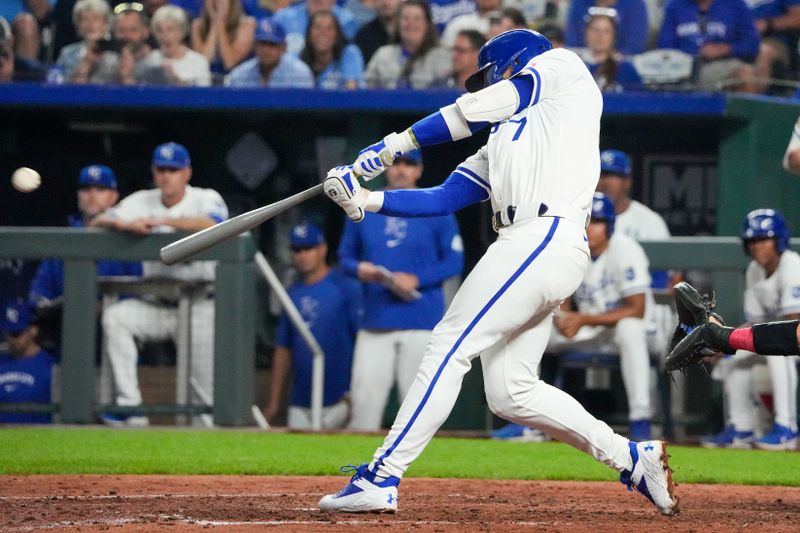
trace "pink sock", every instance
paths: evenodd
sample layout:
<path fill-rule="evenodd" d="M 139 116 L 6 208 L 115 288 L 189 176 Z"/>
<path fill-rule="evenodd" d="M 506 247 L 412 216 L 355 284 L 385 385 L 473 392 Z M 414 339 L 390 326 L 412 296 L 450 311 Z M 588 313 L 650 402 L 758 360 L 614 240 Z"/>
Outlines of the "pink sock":
<path fill-rule="evenodd" d="M 745 328 L 739 328 L 734 330 L 729 337 L 729 344 L 736 349 L 741 349 L 753 352 L 755 351 L 752 328 L 749 327 Z"/>

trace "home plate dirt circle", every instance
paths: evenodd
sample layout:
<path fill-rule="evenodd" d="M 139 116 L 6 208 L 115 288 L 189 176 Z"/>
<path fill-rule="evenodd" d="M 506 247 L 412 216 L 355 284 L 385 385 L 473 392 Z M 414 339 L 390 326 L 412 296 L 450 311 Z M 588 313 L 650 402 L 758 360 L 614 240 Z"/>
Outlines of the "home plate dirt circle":
<path fill-rule="evenodd" d="M 662 517 L 641 495 L 630 493 L 619 483 L 593 482 L 511 481 L 408 478 L 401 483 L 400 510 L 397 514 L 325 514 L 315 508 L 321 495 L 340 490 L 347 477 L 219 476 L 42 475 L 38 476 L 0 476 L 0 531 L 20 532 L 66 530 L 79 531 L 175 531 L 215 529 L 233 531 L 365 531 L 369 529 L 442 532 L 535 530 L 540 531 L 634 531 L 644 527 L 649 531 L 726 531 L 748 529 L 755 531 L 796 531 L 800 518 L 800 488 L 716 485 L 680 485 L 677 489 L 682 511 L 676 517 Z"/>

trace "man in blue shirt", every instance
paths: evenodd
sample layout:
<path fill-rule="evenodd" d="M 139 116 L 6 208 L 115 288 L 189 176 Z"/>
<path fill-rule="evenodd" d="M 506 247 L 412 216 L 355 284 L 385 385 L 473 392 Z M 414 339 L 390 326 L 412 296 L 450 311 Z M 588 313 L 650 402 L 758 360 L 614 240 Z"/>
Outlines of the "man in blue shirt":
<path fill-rule="evenodd" d="M 95 217 L 116 204 L 119 198 L 117 179 L 112 169 L 104 165 L 89 165 L 80 170 L 77 197 L 79 213 L 71 215 L 68 220 L 70 227 L 84 227 Z M 42 261 L 32 281 L 29 299 L 39 307 L 46 307 L 63 295 L 64 271 L 63 261 L 56 259 Z M 100 260 L 96 263 L 98 276 L 142 276 L 141 263 Z"/>
<path fill-rule="evenodd" d="M 349 415 L 349 402 L 347 396 L 349 390 L 353 347 L 361 311 L 361 291 L 358 283 L 332 268 L 326 262 L 328 247 L 319 226 L 305 222 L 292 229 L 290 240 L 294 265 L 300 279 L 288 289 L 289 295 L 316 339 L 325 355 L 322 427 L 326 429 L 342 428 L 346 425 Z M 272 421 L 280 409 L 288 376 L 293 369 L 292 395 L 287 418 L 288 426 L 293 429 L 311 429 L 312 352 L 284 312 L 280 318 L 274 352 L 268 404 L 263 411 L 267 419 Z"/>
<path fill-rule="evenodd" d="M 605 8 L 608 12 L 615 11 L 617 23 L 617 38 L 616 47 L 618 51 L 626 55 L 642 53 L 646 50 L 648 37 L 648 18 L 647 9 L 644 0 L 572 0 L 567 18 L 565 32 L 566 46 L 573 48 L 587 46 L 585 39 L 586 24 L 590 16 L 599 12 L 598 8 Z"/>
<path fill-rule="evenodd" d="M 29 305 L 19 299 L 10 303 L 4 308 L 0 317 L 0 329 L 9 347 L 9 354 L 0 356 L 0 403 L 36 403 L 49 404 L 51 400 L 51 377 L 54 360 L 51 355 L 40 347 L 37 341 L 38 329 L 35 323 L 33 313 Z M 0 424 L 51 423 L 50 413 L 0 413 Z"/>
<path fill-rule="evenodd" d="M 246 61 L 232 70 L 225 80 L 226 85 L 232 87 L 305 88 L 314 88 L 314 75 L 308 66 L 302 61 L 293 55 L 287 54 L 286 33 L 283 27 L 277 22 L 268 18 L 259 20 L 256 30 L 255 57 Z"/>
<path fill-rule="evenodd" d="M 360 224 L 347 220 L 339 251 L 340 264 L 346 273 L 364 282 L 365 300 L 364 318 L 356 340 L 351 389 L 352 413 L 349 428 L 374 432 L 380 428 L 389 393 L 395 381 L 402 402 L 415 377 L 432 329 L 444 314 L 443 281 L 461 273 L 463 268 L 463 245 L 455 218 L 452 214 L 438 217 L 404 218 L 368 214 Z M 386 171 L 387 189 L 414 189 L 422 174 L 423 166 L 420 151 L 414 151 L 399 156 Z"/>
<path fill-rule="evenodd" d="M 695 57 L 700 63 L 697 78 L 697 84 L 706 89 L 719 89 L 718 83 L 727 80 L 739 80 L 738 86 L 728 86 L 742 92 L 760 92 L 760 88 L 751 81 L 756 72 L 750 64 L 758 53 L 760 40 L 750 11 L 743 0 L 673 0 L 666 8 L 658 43 L 658 48 L 677 49 Z"/>

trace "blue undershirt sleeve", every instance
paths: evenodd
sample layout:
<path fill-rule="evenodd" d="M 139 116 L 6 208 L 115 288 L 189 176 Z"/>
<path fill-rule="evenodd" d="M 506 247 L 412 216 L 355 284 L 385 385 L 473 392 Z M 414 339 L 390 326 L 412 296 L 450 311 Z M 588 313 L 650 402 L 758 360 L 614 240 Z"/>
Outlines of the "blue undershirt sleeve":
<path fill-rule="evenodd" d="M 385 191 L 383 206 L 379 212 L 384 215 L 404 217 L 419 217 L 438 216 L 452 213 L 469 205 L 487 200 L 489 196 L 486 190 L 458 172 L 454 172 L 440 186 L 423 189 L 417 189 Z"/>
<path fill-rule="evenodd" d="M 424 147 L 451 141 L 453 140 L 452 135 L 443 116 L 439 110 L 413 124 L 411 129 L 420 147 Z M 472 134 L 475 134 L 489 124 L 486 122 L 480 122 L 476 123 L 467 123 Z"/>

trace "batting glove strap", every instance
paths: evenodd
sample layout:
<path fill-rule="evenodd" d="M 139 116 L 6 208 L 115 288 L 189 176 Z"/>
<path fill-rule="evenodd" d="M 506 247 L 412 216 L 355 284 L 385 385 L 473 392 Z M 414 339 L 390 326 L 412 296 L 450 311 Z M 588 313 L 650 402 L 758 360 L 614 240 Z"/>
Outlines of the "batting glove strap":
<path fill-rule="evenodd" d="M 361 222 L 365 215 L 364 205 L 369 191 L 363 190 L 352 171 L 352 166 L 340 166 L 329 171 L 326 178 L 323 182 L 323 189 L 325 194 L 345 211 L 349 218 L 355 222 Z"/>

